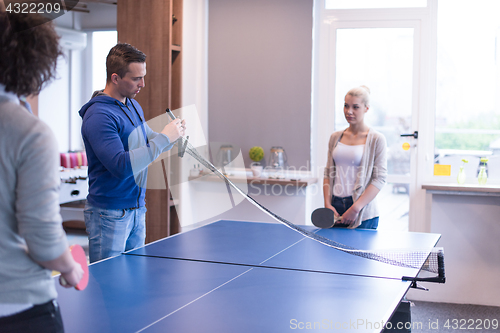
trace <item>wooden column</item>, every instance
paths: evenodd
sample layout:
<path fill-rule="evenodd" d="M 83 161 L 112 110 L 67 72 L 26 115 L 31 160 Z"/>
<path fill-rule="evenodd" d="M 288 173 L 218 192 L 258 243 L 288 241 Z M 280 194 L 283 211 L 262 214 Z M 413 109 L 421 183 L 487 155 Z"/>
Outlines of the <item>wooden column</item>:
<path fill-rule="evenodd" d="M 146 121 L 156 117 L 164 113 L 166 108 L 174 110 L 181 106 L 181 78 L 182 0 L 119 0 L 117 6 L 117 21 L 118 41 L 131 44 L 146 54 L 146 69 L 145 86 L 135 98 L 143 108 Z M 179 231 L 179 225 L 176 215 L 168 185 L 166 190 L 146 190 L 146 206 L 148 210 L 146 216 L 146 239 L 147 243 L 163 238 Z M 166 161 L 167 172 L 170 172 L 170 162 Z"/>

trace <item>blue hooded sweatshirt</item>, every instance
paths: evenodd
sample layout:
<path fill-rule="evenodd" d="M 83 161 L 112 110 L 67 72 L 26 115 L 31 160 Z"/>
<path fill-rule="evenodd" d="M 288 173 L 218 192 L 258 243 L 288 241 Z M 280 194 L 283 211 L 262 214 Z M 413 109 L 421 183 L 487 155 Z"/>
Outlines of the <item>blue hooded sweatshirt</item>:
<path fill-rule="evenodd" d="M 108 209 L 125 209 L 141 207 L 145 205 L 145 197 L 147 173 L 147 166 L 157 158 L 163 151 L 171 149 L 173 144 L 166 135 L 154 132 L 144 121 L 143 111 L 138 102 L 132 99 L 127 99 L 125 104 L 97 90 L 93 95 L 91 100 L 82 107 L 79 113 L 83 120 L 82 127 L 82 134 L 88 161 L 89 193 L 87 199 L 90 204 L 96 207 Z"/>

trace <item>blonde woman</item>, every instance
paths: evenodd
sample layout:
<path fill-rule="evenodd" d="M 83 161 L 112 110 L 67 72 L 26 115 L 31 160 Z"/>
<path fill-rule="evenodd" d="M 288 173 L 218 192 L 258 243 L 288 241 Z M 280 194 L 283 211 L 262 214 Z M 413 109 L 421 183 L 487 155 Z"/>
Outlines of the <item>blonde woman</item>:
<path fill-rule="evenodd" d="M 365 85 L 351 89 L 345 96 L 344 115 L 349 125 L 345 130 L 335 132 L 330 136 L 327 163 L 324 174 L 324 183 L 323 187 L 325 208 L 329 208 L 334 212 L 335 222 L 334 226 L 341 226 L 351 228 L 377 229 L 379 219 L 378 211 L 374 200 L 386 182 L 387 171 L 386 148 L 386 139 L 382 134 L 369 127 L 364 121 L 365 115 L 370 110 L 370 90 Z"/>

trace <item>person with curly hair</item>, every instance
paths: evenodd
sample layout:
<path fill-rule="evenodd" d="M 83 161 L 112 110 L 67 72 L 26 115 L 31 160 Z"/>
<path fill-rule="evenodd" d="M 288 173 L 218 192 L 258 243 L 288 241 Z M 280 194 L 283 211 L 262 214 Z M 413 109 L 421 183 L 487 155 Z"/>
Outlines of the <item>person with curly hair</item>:
<path fill-rule="evenodd" d="M 47 125 L 31 114 L 20 103 L 19 98 L 27 95 L 38 94 L 44 85 L 55 76 L 57 59 L 61 54 L 56 33 L 52 24 L 45 19 L 34 14 L 12 14 L 0 11 L 0 223 L 0 332 L 65 332 L 56 300 L 57 294 L 51 270 L 57 270 L 66 281 L 65 287 L 74 287 L 83 276 L 83 268 L 73 260 L 62 224 L 59 207 L 59 193 L 60 181 L 58 172 L 59 162 L 58 146 L 55 137 Z"/>

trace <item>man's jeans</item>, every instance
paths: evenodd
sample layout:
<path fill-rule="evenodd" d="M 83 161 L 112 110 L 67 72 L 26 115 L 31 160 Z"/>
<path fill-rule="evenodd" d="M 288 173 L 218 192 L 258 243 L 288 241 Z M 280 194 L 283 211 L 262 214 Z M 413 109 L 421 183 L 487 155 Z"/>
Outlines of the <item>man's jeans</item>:
<path fill-rule="evenodd" d="M 124 252 L 145 245 L 145 218 L 146 208 L 142 207 L 134 209 L 104 209 L 92 206 L 87 202 L 84 211 L 85 224 L 89 239 L 89 257 L 91 263 L 99 260 L 118 255 Z"/>

